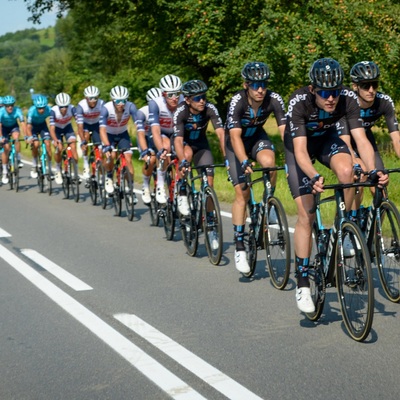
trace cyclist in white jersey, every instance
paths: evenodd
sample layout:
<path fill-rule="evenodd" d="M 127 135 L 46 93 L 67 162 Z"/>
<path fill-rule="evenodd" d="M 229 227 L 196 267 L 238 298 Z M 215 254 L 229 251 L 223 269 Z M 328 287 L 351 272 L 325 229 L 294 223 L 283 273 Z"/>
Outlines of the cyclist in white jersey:
<path fill-rule="evenodd" d="M 50 134 L 56 149 L 54 158 L 56 162 L 56 171 L 55 180 L 57 184 L 62 184 L 61 166 L 63 145 L 63 137 L 71 148 L 72 154 L 76 162 L 78 162 L 78 155 L 76 145 L 77 138 L 71 123 L 72 119 L 77 119 L 76 108 L 72 105 L 70 96 L 66 93 L 60 92 L 55 99 L 56 104 L 51 108 L 50 121 Z"/>
<path fill-rule="evenodd" d="M 87 152 L 88 152 L 87 144 L 90 139 L 90 131 L 92 134 L 92 139 L 93 143 L 100 143 L 99 125 L 100 115 L 100 111 L 104 104 L 103 100 L 99 99 L 100 91 L 96 86 L 89 86 L 84 89 L 84 94 L 85 98 L 80 101 L 76 107 L 78 132 L 79 136 L 83 138 L 81 145 L 83 156 L 83 178 L 88 179 L 90 170 Z"/>
<path fill-rule="evenodd" d="M 130 117 L 135 123 L 137 111 L 136 105 L 128 100 L 129 95 L 128 88 L 121 86 L 115 86 L 110 92 L 111 101 L 106 103 L 101 110 L 99 125 L 100 129 L 100 136 L 103 147 L 103 152 L 110 161 L 106 163 L 107 176 L 105 188 L 110 195 L 114 192 L 114 187 L 112 177 L 114 160 L 118 155 L 112 151 L 113 148 L 124 149 L 128 149 L 132 146 L 128 130 L 128 124 Z M 128 167 L 133 177 L 134 171 L 132 163 L 132 151 L 129 150 L 124 152 Z"/>
<path fill-rule="evenodd" d="M 173 115 L 176 110 L 178 105 L 185 98 L 180 93 L 182 85 L 180 78 L 174 75 L 167 75 L 160 79 L 159 87 L 162 91 L 162 97 L 149 101 L 149 122 L 153 139 L 157 152 L 157 158 L 165 160 L 162 171 L 159 167 L 157 171 L 157 184 L 156 199 L 158 203 L 163 204 L 167 201 L 164 185 L 165 171 L 168 165 L 168 160 L 166 156 L 171 149 L 170 139 L 173 133 Z"/>
<path fill-rule="evenodd" d="M 148 124 L 149 112 L 149 107 L 148 104 L 138 110 L 136 121 L 135 120 L 137 131 L 137 140 L 140 151 L 140 158 L 146 161 L 143 165 L 142 170 L 143 185 L 142 188 L 142 199 L 145 204 L 149 204 L 151 202 L 150 187 L 149 187 L 151 176 L 156 164 L 156 160 L 155 147 L 149 123 Z M 146 94 L 147 103 L 162 96 L 162 92 L 161 89 L 155 87 L 148 90 Z M 150 157 L 149 162 L 147 163 L 147 158 Z"/>

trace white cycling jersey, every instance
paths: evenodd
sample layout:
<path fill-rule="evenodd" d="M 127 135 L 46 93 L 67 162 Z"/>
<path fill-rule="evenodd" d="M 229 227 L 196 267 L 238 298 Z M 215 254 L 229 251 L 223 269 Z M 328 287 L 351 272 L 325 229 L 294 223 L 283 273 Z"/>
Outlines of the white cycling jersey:
<path fill-rule="evenodd" d="M 80 124 L 86 123 L 87 124 L 92 125 L 99 122 L 101 109 L 104 105 L 104 101 L 100 99 L 97 100 L 95 107 L 91 108 L 88 103 L 87 99 L 82 99 L 78 104 L 76 108 L 77 114 L 77 123 Z"/>
<path fill-rule="evenodd" d="M 115 110 L 113 101 L 109 101 L 103 106 L 101 110 L 99 125 L 101 127 L 105 127 L 108 134 L 116 135 L 121 134 L 127 131 L 128 127 L 127 126 L 131 116 L 134 122 L 136 118 L 137 109 L 134 103 L 128 101 L 125 105 L 123 113 L 120 120 L 118 122 Z"/>
<path fill-rule="evenodd" d="M 145 105 L 138 110 L 135 123 L 136 123 L 137 131 L 145 131 L 146 136 L 150 135 L 150 126 L 148 122 L 149 114 L 149 106 Z"/>
<path fill-rule="evenodd" d="M 76 109 L 71 103 L 68 107 L 66 114 L 63 116 L 58 105 L 54 105 L 51 109 L 50 121 L 50 125 L 57 127 L 55 128 L 60 128 L 62 129 L 68 126 L 71 122 L 72 118 L 76 118 Z"/>

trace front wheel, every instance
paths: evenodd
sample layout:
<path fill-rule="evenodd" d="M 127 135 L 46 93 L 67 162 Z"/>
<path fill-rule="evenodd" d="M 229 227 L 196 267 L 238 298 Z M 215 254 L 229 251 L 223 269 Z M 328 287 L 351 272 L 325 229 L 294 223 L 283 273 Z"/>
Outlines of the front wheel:
<path fill-rule="evenodd" d="M 173 205 L 170 199 L 168 199 L 165 207 L 163 210 L 163 217 L 164 223 L 163 223 L 166 236 L 166 238 L 169 242 L 173 239 L 175 227 L 175 214 L 173 209 Z"/>
<path fill-rule="evenodd" d="M 291 253 L 289 228 L 285 212 L 282 203 L 275 197 L 270 197 L 268 200 L 268 215 L 265 216 L 263 229 L 264 233 L 264 241 L 266 252 L 266 262 L 271 280 L 275 288 L 282 290 L 286 287 L 289 278 L 290 272 Z"/>
<path fill-rule="evenodd" d="M 346 221 L 341 225 L 342 235 L 342 244 L 337 241 L 335 251 L 336 273 L 336 282 L 338 293 L 339 301 L 345 325 L 350 336 L 357 341 L 363 341 L 369 334 L 373 322 L 374 290 L 371 266 L 369 252 L 362 233 L 359 227 L 354 223 L 350 221 Z"/>
<path fill-rule="evenodd" d="M 125 201 L 126 212 L 128 220 L 132 221 L 134 217 L 135 196 L 133 184 L 133 177 L 130 171 L 126 169 L 122 173 L 121 182 L 122 186 L 122 190 Z"/>
<path fill-rule="evenodd" d="M 312 321 L 317 321 L 320 317 L 324 308 L 326 288 L 326 283 L 324 274 L 322 266 L 319 259 L 319 257 L 317 254 L 314 264 L 309 268 L 308 273 L 309 280 L 310 284 L 311 297 L 315 307 L 315 311 L 311 313 L 305 313 L 307 318 Z"/>
<path fill-rule="evenodd" d="M 62 187 L 64 195 L 64 198 L 67 199 L 69 198 L 70 188 L 70 179 L 69 172 L 64 171 L 62 174 Z"/>
<path fill-rule="evenodd" d="M 75 202 L 79 202 L 79 183 L 80 179 L 78 173 L 78 168 L 77 163 L 75 159 L 71 158 L 69 161 L 69 169 L 70 183 L 73 199 L 74 197 Z"/>
<path fill-rule="evenodd" d="M 190 214 L 187 216 L 180 216 L 181 229 L 183 241 L 188 253 L 192 257 L 196 255 L 197 250 L 198 246 L 198 233 L 196 217 L 196 208 L 194 199 L 194 195 L 189 186 L 187 189 L 187 197 L 189 206 Z"/>
<path fill-rule="evenodd" d="M 114 192 L 112 195 L 112 200 L 114 208 L 115 214 L 113 215 L 117 216 L 121 216 L 122 200 L 122 194 L 121 189 L 119 185 L 116 185 Z"/>
<path fill-rule="evenodd" d="M 45 190 L 45 175 L 44 177 L 42 166 L 38 166 L 36 169 L 38 175 L 37 177 L 37 181 L 39 192 L 39 193 L 43 193 Z"/>
<path fill-rule="evenodd" d="M 382 287 L 389 300 L 393 302 L 400 302 L 400 217 L 397 209 L 390 201 L 383 201 L 380 207 L 380 225 L 377 218 L 375 229 L 376 234 L 375 239 L 375 245 L 376 263 Z"/>
<path fill-rule="evenodd" d="M 223 236 L 222 221 L 218 199 L 213 187 L 206 187 L 204 194 L 203 224 L 203 228 L 205 236 L 205 243 L 210 262 L 214 265 L 219 265 L 222 256 L 223 246 Z"/>

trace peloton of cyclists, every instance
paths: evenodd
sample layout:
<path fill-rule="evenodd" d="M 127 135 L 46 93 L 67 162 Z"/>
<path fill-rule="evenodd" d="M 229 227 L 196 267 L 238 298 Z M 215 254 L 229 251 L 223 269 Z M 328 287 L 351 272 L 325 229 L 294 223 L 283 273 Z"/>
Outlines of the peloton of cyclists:
<path fill-rule="evenodd" d="M 286 121 L 284 101 L 279 94 L 268 89 L 268 83 L 270 76 L 270 71 L 268 65 L 262 62 L 248 62 L 243 68 L 241 74 L 244 81 L 242 90 L 234 94 L 229 103 L 225 128 L 226 140 L 226 157 L 229 163 L 229 175 L 235 190 L 235 199 L 232 206 L 232 220 L 234 232 L 235 252 L 235 266 L 241 273 L 248 273 L 250 269 L 243 240 L 246 216 L 246 208 L 250 193 L 250 189 L 245 185 L 246 179 L 246 174 L 252 173 L 252 163 L 250 159 L 257 161 L 263 167 L 275 167 L 275 156 L 274 147 L 263 127 L 269 116 L 273 113 L 277 123 L 279 131 L 282 137 Z M 275 186 L 276 178 L 276 173 L 273 177 L 273 186 Z"/>
<path fill-rule="evenodd" d="M 202 80 L 190 80 L 182 85 L 182 93 L 185 97 L 185 101 L 179 104 L 177 109 L 174 114 L 174 133 L 171 142 L 173 151 L 175 151 L 179 161 L 179 169 L 183 178 L 186 169 L 193 160 L 195 167 L 199 165 L 208 165 L 214 163 L 212 152 L 206 135 L 209 121 L 211 121 L 219 140 L 222 153 L 225 157 L 224 131 L 223 122 L 215 105 L 207 101 L 206 94 L 208 87 Z M 183 215 L 189 215 L 190 211 L 185 187 L 182 178 L 179 183 L 178 204 L 178 211 Z M 213 187 L 213 182 L 214 172 L 213 168 L 208 168 L 207 173 L 209 184 Z"/>
<path fill-rule="evenodd" d="M 100 143 L 99 122 L 101 109 L 104 104 L 104 100 L 99 99 L 100 91 L 96 86 L 89 86 L 84 89 L 84 94 L 85 98 L 80 101 L 76 107 L 77 121 L 78 133 L 79 137 L 84 138 L 81 142 L 81 146 L 83 158 L 83 177 L 88 180 L 90 173 L 88 155 L 88 149 L 87 144 L 90 139 L 90 132 L 92 135 L 92 139 L 93 143 Z"/>
<path fill-rule="evenodd" d="M 2 154 L 2 166 L 3 172 L 2 179 L 2 183 L 6 185 L 9 181 L 8 174 L 8 159 L 11 148 L 9 143 L 10 139 L 15 140 L 15 147 L 17 152 L 18 162 L 18 167 L 22 168 L 23 164 L 20 157 L 20 144 L 18 140 L 20 133 L 25 137 L 26 128 L 26 124 L 24 116 L 20 107 L 15 106 L 16 99 L 10 95 L 8 95 L 3 98 L 3 105 L 5 106 L 0 109 L 0 131 L 1 137 L 0 142 L 4 150 Z"/>
<path fill-rule="evenodd" d="M 287 119 L 284 140 L 288 184 L 297 207 L 297 220 L 294 233 L 295 265 L 297 276 L 296 298 L 297 306 L 302 312 L 313 312 L 315 308 L 311 297 L 308 270 L 311 245 L 312 224 L 316 215 L 308 213 L 314 202 L 312 193 L 323 191 L 324 179 L 318 172 L 312 160 L 317 160 L 334 172 L 340 183 L 348 183 L 353 182 L 354 177 L 351 153 L 346 143 L 338 136 L 348 128 L 360 151 L 360 155 L 369 170 L 375 170 L 374 151 L 365 134 L 355 93 L 349 89 L 342 87 L 343 77 L 343 71 L 340 65 L 336 60 L 329 58 L 323 58 L 314 62 L 309 71 L 310 84 L 295 91 L 290 97 L 288 105 Z M 354 195 L 354 190 L 346 190 L 346 209 L 350 210 Z M 389 178 L 381 172 L 376 172 L 375 176 L 380 184 L 386 184 Z M 351 244 L 344 242 L 345 250 L 349 255 L 354 254 Z"/>

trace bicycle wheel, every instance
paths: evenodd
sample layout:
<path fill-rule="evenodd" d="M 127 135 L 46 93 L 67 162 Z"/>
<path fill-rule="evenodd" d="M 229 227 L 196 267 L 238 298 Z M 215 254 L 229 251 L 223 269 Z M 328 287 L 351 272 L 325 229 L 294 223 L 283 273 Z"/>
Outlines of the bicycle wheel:
<path fill-rule="evenodd" d="M 222 256 L 223 246 L 223 234 L 222 221 L 218 199 L 216 194 L 213 188 L 208 186 L 205 190 L 204 194 L 203 225 L 203 230 L 205 233 L 205 243 L 210 262 L 214 265 L 219 265 Z"/>
<path fill-rule="evenodd" d="M 291 257 L 290 236 L 288 224 L 285 212 L 282 203 L 275 197 L 270 197 L 268 200 L 268 216 L 265 216 L 264 221 L 264 241 L 266 252 L 266 262 L 271 280 L 275 288 L 282 290 L 286 287 L 289 278 L 290 270 Z"/>
<path fill-rule="evenodd" d="M 156 186 L 153 179 L 154 188 L 151 192 L 151 201 L 148 205 L 151 219 L 151 222 L 152 226 L 159 226 L 160 218 L 159 210 L 159 206 L 156 200 Z"/>
<path fill-rule="evenodd" d="M 189 205 L 190 213 L 188 216 L 180 216 L 181 229 L 183 241 L 189 255 L 193 257 L 195 256 L 198 248 L 198 233 L 196 217 L 196 206 L 195 202 L 194 195 L 189 185 L 187 185 L 187 197 Z"/>
<path fill-rule="evenodd" d="M 123 195 L 125 200 L 125 204 L 128 221 L 132 221 L 134 216 L 134 211 L 135 197 L 133 183 L 133 177 L 129 170 L 125 169 L 122 172 L 121 180 L 122 190 Z"/>
<path fill-rule="evenodd" d="M 69 167 L 68 170 L 63 172 L 62 175 L 62 187 L 64 195 L 64 198 L 67 199 L 69 198 L 70 188 L 70 184 Z"/>
<path fill-rule="evenodd" d="M 38 175 L 37 177 L 37 181 L 39 192 L 39 193 L 43 193 L 45 189 L 45 184 L 44 179 L 45 181 L 45 176 L 44 176 L 42 167 L 41 165 L 36 168 L 36 170 Z"/>
<path fill-rule="evenodd" d="M 350 336 L 357 341 L 363 341 L 368 335 L 372 326 L 374 301 L 374 291 L 371 266 L 369 254 L 362 232 L 356 224 L 350 221 L 346 221 L 341 224 L 342 233 L 342 246 L 337 240 L 335 252 L 336 274 L 336 282 L 339 301 L 345 325 Z M 347 249 L 343 244 L 346 242 L 351 244 Z"/>
<path fill-rule="evenodd" d="M 9 155 L 8 169 L 9 185 L 11 190 L 15 189 L 14 188 L 14 173 L 15 167 L 14 160 L 12 154 Z"/>
<path fill-rule="evenodd" d="M 50 167 L 50 159 L 48 155 L 46 155 L 45 164 L 43 173 L 44 177 L 43 183 L 44 187 L 43 188 L 44 192 L 48 191 L 47 192 L 50 197 L 52 193 L 52 173 Z"/>
<path fill-rule="evenodd" d="M 106 176 L 104 167 L 100 162 L 97 164 L 96 173 L 96 185 L 97 183 L 99 201 L 102 205 L 102 208 L 105 209 L 107 204 L 107 198 L 105 190 L 105 182 Z"/>
<path fill-rule="evenodd" d="M 13 163 L 14 165 L 13 172 L 14 188 L 17 193 L 19 189 L 19 169 L 18 165 L 19 163 L 16 151 L 13 155 Z"/>
<path fill-rule="evenodd" d="M 326 283 L 324 274 L 323 269 L 318 256 L 317 255 L 314 262 L 309 268 L 308 273 L 310 285 L 311 295 L 315 307 L 315 311 L 311 313 L 305 313 L 307 318 L 312 321 L 317 321 L 320 317 L 324 308 L 326 288 Z"/>
<path fill-rule="evenodd" d="M 247 250 L 247 254 L 248 262 L 250 269 L 251 270 L 247 273 L 242 273 L 242 275 L 248 278 L 250 278 L 254 274 L 256 266 L 257 258 L 257 242 L 255 237 L 255 233 L 252 227 L 249 228 L 249 233 L 245 234 L 246 235 L 244 239 L 245 246 Z"/>
<path fill-rule="evenodd" d="M 173 205 L 170 199 L 168 199 L 165 207 L 163 210 L 163 220 L 164 230 L 166 235 L 166 239 L 170 241 L 173 239 L 175 227 L 175 214 L 173 209 Z"/>
<path fill-rule="evenodd" d="M 77 163 L 75 159 L 71 158 L 69 164 L 69 169 L 70 183 L 73 199 L 74 197 L 75 202 L 79 202 L 79 181 L 78 168 Z"/>
<path fill-rule="evenodd" d="M 380 225 L 376 219 L 375 233 L 376 231 L 375 242 L 376 263 L 382 287 L 389 300 L 393 302 L 400 302 L 400 217 L 397 209 L 392 202 L 384 201 L 380 207 L 381 218 Z"/>

